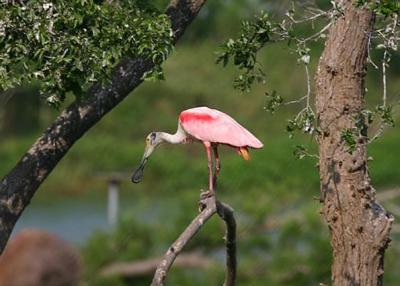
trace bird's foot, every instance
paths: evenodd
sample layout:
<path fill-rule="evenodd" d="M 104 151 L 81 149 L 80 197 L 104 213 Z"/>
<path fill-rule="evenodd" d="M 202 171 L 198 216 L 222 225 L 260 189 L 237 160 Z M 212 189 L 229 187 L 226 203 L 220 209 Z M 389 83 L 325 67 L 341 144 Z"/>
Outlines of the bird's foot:
<path fill-rule="evenodd" d="M 201 189 L 199 205 L 199 210 L 200 212 L 204 210 L 207 206 L 207 205 L 206 201 L 211 198 L 215 198 L 215 194 L 214 190 L 205 190 Z"/>
<path fill-rule="evenodd" d="M 214 190 L 201 190 L 200 197 L 201 200 L 204 200 L 215 196 Z"/>

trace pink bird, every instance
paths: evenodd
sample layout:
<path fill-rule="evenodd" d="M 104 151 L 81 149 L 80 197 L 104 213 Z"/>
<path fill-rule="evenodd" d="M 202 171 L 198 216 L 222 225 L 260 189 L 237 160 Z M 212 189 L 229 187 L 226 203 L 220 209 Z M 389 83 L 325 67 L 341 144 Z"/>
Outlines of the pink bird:
<path fill-rule="evenodd" d="M 264 145 L 251 133 L 228 115 L 220 111 L 206 107 L 196 107 L 181 112 L 179 119 L 177 130 L 175 134 L 171 134 L 163 132 L 151 132 L 146 139 L 146 146 L 142 160 L 139 166 L 132 176 L 132 182 L 138 183 L 142 180 L 144 167 L 149 157 L 156 147 L 164 142 L 175 144 L 184 144 L 192 142 L 202 142 L 206 149 L 208 162 L 209 180 L 209 189 L 212 193 L 214 189 L 211 148 L 213 149 L 215 160 L 215 176 L 217 177 L 221 168 L 218 152 L 218 145 L 221 144 L 234 148 L 246 161 L 250 159 L 248 148 L 260 149 Z"/>

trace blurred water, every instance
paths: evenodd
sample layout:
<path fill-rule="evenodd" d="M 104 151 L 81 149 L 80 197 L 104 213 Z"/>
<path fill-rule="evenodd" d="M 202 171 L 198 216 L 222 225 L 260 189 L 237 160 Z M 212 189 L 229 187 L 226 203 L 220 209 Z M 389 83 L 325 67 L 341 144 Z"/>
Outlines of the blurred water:
<path fill-rule="evenodd" d="M 23 213 L 21 217 L 18 221 L 13 231 L 13 235 L 25 228 L 37 228 L 46 230 L 59 236 L 68 241 L 78 245 L 83 245 L 90 236 L 97 231 L 111 231 L 116 226 L 109 224 L 107 213 L 107 194 L 104 192 L 100 192 L 95 195 L 95 198 L 69 197 L 52 198 L 51 200 L 33 200 Z M 119 220 L 122 217 L 131 216 L 142 222 L 151 224 L 159 220 L 159 218 L 167 216 L 172 218 L 180 211 L 172 207 L 176 203 L 173 198 L 170 199 L 154 200 L 154 197 L 141 195 L 130 192 L 119 191 L 119 207 L 117 215 Z"/>
<path fill-rule="evenodd" d="M 74 199 L 67 200 L 64 198 L 57 201 L 53 201 L 50 203 L 33 203 L 28 206 L 17 223 L 14 229 L 13 234 L 25 228 L 37 228 L 46 230 L 59 236 L 70 242 L 81 245 L 88 239 L 91 234 L 97 230 L 107 230 L 109 227 L 107 221 L 107 214 L 106 201 L 81 201 Z"/>

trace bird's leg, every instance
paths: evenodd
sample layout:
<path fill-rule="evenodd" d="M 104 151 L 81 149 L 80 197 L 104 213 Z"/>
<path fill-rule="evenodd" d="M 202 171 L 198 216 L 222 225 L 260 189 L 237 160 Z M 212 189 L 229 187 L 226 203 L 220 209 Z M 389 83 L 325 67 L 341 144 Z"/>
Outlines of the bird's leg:
<path fill-rule="evenodd" d="M 213 148 L 215 160 L 216 165 L 215 168 L 216 175 L 220 175 L 219 174 L 221 168 L 220 159 L 219 161 L 218 145 L 213 145 Z"/>
<path fill-rule="evenodd" d="M 213 144 L 212 146 L 213 148 L 215 160 L 215 171 L 214 173 L 213 184 L 215 188 L 217 185 L 217 177 L 219 174 L 221 167 L 220 161 L 219 158 L 218 150 L 218 146 L 217 144 Z"/>
<path fill-rule="evenodd" d="M 202 194 L 202 196 L 208 197 L 209 196 L 214 196 L 213 179 L 212 163 L 211 152 L 211 143 L 209 142 L 203 142 L 204 145 L 206 149 L 208 162 L 209 180 L 209 191 Z"/>

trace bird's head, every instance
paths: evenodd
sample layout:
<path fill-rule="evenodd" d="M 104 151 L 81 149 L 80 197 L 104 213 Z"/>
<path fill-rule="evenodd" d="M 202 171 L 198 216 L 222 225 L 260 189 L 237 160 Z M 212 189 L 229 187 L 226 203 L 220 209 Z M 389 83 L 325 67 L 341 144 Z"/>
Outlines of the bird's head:
<path fill-rule="evenodd" d="M 146 142 L 145 150 L 141 161 L 139 165 L 133 174 L 131 179 L 133 183 L 137 183 L 141 182 L 143 175 L 144 168 L 148 160 L 148 159 L 158 145 L 160 145 L 163 141 L 160 132 L 151 132 L 146 138 L 145 144 Z"/>

